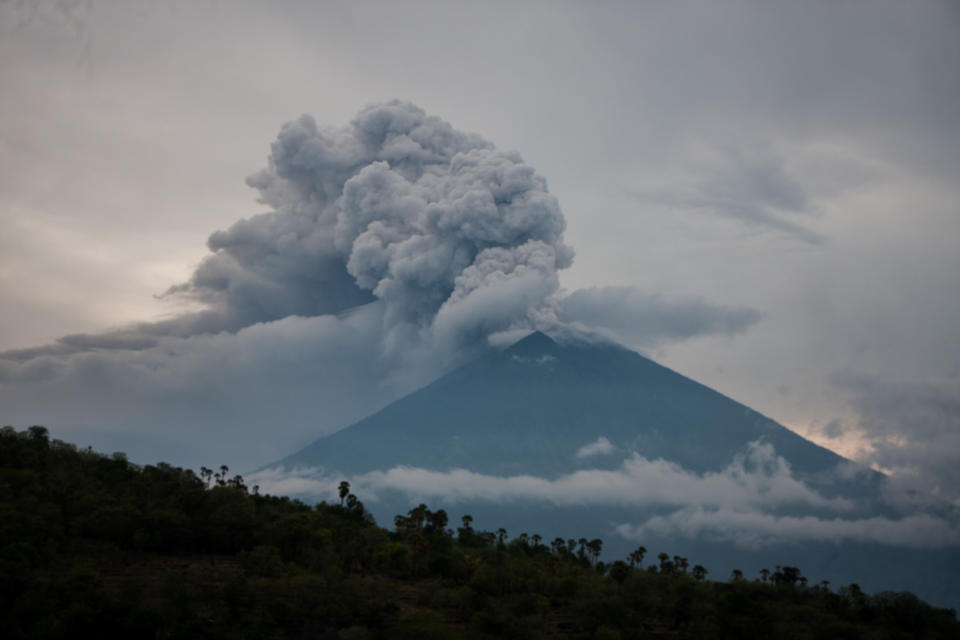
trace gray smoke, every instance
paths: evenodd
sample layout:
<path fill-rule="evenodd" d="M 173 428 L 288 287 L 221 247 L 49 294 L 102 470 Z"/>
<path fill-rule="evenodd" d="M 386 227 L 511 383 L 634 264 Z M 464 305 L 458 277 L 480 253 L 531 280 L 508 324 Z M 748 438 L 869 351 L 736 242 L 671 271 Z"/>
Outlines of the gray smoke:
<path fill-rule="evenodd" d="M 247 180 L 274 211 L 241 221 L 209 237 L 211 252 L 187 283 L 171 288 L 167 295 L 189 296 L 219 313 L 227 329 L 294 315 L 310 316 L 336 313 L 377 299 L 385 305 L 387 325 L 408 323 L 428 328 L 441 309 L 469 324 L 469 314 L 455 314 L 452 309 L 489 287 L 514 282 L 530 293 L 524 300 L 530 309 L 513 309 L 487 329 L 507 329 L 530 321 L 557 287 L 556 270 L 571 265 L 573 250 L 563 243 L 564 220 L 556 199 L 548 193 L 545 181 L 515 153 L 504 153 L 476 135 L 462 133 L 410 103 L 394 101 L 364 108 L 349 126 L 337 129 L 319 127 L 309 115 L 285 125 L 273 144 L 268 167 Z"/>
<path fill-rule="evenodd" d="M 166 458 L 195 465 L 229 461 L 238 466 L 263 464 L 357 420 L 493 345 L 520 338 L 532 329 L 612 332 L 633 325 L 648 341 L 682 339 L 697 333 L 737 333 L 760 317 L 750 310 L 715 308 L 699 301 L 674 301 L 611 289 L 576 292 L 564 300 L 559 290 L 558 271 L 572 264 L 573 250 L 563 242 L 564 218 L 545 181 L 515 153 L 500 151 L 479 136 L 463 133 L 412 104 L 396 101 L 364 108 L 347 127 L 326 128 L 305 115 L 283 126 L 271 149 L 267 167 L 248 179 L 269 211 L 238 222 L 208 238 L 210 252 L 187 281 L 170 288 L 163 296 L 201 303 L 203 311 L 101 333 L 68 335 L 49 345 L 0 353 L 0 400 L 5 420 L 21 426 L 45 422 L 56 436 L 103 448 L 122 449 L 143 462 Z"/>

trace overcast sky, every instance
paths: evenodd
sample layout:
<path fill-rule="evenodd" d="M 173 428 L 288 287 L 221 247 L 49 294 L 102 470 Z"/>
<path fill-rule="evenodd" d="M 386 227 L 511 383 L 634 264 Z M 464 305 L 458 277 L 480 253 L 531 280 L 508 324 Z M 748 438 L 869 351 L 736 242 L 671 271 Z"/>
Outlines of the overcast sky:
<path fill-rule="evenodd" d="M 571 267 L 558 258 L 537 297 L 575 292 L 560 307 L 560 318 L 590 325 L 822 443 L 955 499 L 960 495 L 960 131 L 960 6 L 953 2 L 602 2 L 596 3 L 164 2 L 5 2 L 0 9 L 0 352 L 53 344 L 68 334 L 101 334 L 139 322 L 171 321 L 212 303 L 195 277 L 210 235 L 252 215 L 280 208 L 244 181 L 264 167 L 282 125 L 308 113 L 320 127 L 346 128 L 368 104 L 399 98 L 522 159 L 544 179 L 567 223 L 563 237 L 540 234 L 552 251 L 576 250 Z M 317 390 L 323 419 L 306 402 L 311 388 L 343 377 L 332 364 L 353 359 L 346 334 L 367 345 L 356 325 L 380 321 L 355 316 L 313 354 L 302 349 L 319 329 L 297 305 L 225 329 L 263 321 L 234 342 L 205 343 L 229 370 L 261 371 L 223 380 L 194 364 L 196 343 L 163 344 L 166 360 L 143 366 L 176 370 L 176 383 L 148 392 L 114 369 L 88 361 L 83 384 L 52 385 L 48 360 L 0 379 L 4 423 L 45 422 L 58 436 L 170 458 L 187 436 L 206 443 L 202 425 L 172 435 L 164 424 L 201 415 L 210 422 L 210 444 L 199 447 L 205 464 L 267 462 L 372 409 L 439 367 L 422 364 L 437 348 L 402 357 L 403 371 L 419 371 L 405 383 L 393 379 L 356 398 Z M 222 406 L 234 391 L 274 410 Z M 102 408 L 123 393 L 139 400 L 113 412 Z M 159 296 L 175 285 L 192 282 L 192 295 Z M 272 417 L 291 424 L 290 431 L 264 426 Z M 380 369 L 366 361 L 354 374 Z"/>

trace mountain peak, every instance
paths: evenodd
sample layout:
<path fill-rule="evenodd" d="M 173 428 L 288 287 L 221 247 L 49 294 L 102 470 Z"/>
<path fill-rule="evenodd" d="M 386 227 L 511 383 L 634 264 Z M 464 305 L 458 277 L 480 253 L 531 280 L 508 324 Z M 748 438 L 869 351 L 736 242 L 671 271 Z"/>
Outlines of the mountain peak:
<path fill-rule="evenodd" d="M 516 342 L 506 349 L 506 354 L 524 356 L 537 355 L 542 355 L 557 350 L 560 345 L 546 334 L 540 331 L 536 331 Z"/>

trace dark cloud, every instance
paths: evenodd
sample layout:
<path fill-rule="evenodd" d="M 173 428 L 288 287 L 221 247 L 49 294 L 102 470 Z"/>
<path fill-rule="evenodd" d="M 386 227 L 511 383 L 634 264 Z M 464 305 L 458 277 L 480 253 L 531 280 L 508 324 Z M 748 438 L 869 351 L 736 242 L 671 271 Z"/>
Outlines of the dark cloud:
<path fill-rule="evenodd" d="M 834 431 L 852 430 L 866 436 L 870 448 L 863 453 L 863 461 L 877 465 L 892 472 L 893 485 L 905 494 L 900 498 L 913 501 L 944 500 L 960 503 L 960 388 L 955 384 L 912 383 L 896 382 L 861 373 L 845 372 L 833 376 L 833 382 L 851 395 L 854 409 L 858 415 L 856 422 L 843 426 L 835 421 L 828 426 Z"/>

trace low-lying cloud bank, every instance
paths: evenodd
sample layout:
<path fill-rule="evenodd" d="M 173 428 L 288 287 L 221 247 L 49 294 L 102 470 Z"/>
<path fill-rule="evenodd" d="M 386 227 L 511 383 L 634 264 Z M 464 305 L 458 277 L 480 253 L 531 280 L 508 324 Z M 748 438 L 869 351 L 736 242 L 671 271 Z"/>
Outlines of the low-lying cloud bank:
<path fill-rule="evenodd" d="M 911 515 L 898 520 L 884 517 L 874 517 L 857 519 L 825 518 L 814 516 L 779 516 L 757 511 L 746 511 L 729 508 L 712 509 L 698 506 L 681 509 L 665 516 L 655 516 L 638 525 L 622 524 L 615 529 L 619 535 L 632 540 L 647 540 L 652 537 L 700 539 L 733 543 L 740 547 L 753 549 L 776 544 L 812 542 L 838 543 L 847 541 L 913 548 L 936 548 L 960 546 L 960 532 L 946 520 L 927 514 Z"/>
<path fill-rule="evenodd" d="M 162 458 L 193 466 L 229 463 L 248 468 L 282 456 L 311 440 L 345 426 L 487 349 L 492 339 L 570 325 L 579 330 L 605 330 L 594 325 L 608 307 L 620 327 L 631 325 L 647 344 L 711 333 L 735 333 L 760 318 L 755 311 L 714 307 L 703 301 L 673 301 L 625 289 L 576 292 L 564 299 L 557 274 L 572 263 L 574 252 L 564 241 L 565 219 L 546 183 L 517 153 L 500 150 L 478 135 L 461 132 L 413 104 L 395 101 L 364 107 L 347 127 L 324 127 L 306 115 L 284 125 L 272 146 L 267 167 L 247 180 L 268 210 L 209 236 L 209 254 L 186 282 L 170 287 L 165 297 L 186 299 L 203 310 L 157 322 L 140 324 L 102 333 L 67 335 L 54 344 L 0 353 L 0 399 L 4 424 L 47 424 L 58 437 L 129 452 L 134 459 L 147 462 Z M 599 313 L 588 314 L 584 305 L 598 307 Z"/>
<path fill-rule="evenodd" d="M 680 537 L 729 542 L 748 549 L 778 544 L 806 542 L 863 542 L 915 548 L 940 548 L 960 545 L 960 531 L 948 519 L 918 512 L 898 519 L 853 514 L 858 506 L 846 498 L 825 498 L 793 476 L 788 463 L 767 443 L 753 443 L 745 454 L 737 456 L 724 471 L 699 475 L 665 460 L 649 460 L 635 453 L 616 470 L 585 469 L 553 479 L 524 475 L 504 477 L 481 474 L 462 469 L 439 471 L 401 466 L 348 478 L 355 493 L 374 504 L 399 491 L 409 503 L 425 502 L 436 505 L 487 503 L 506 505 L 543 504 L 559 507 L 617 507 L 634 510 L 659 509 L 660 515 L 647 514 L 641 523 L 623 523 L 614 528 L 616 534 L 634 541 L 660 537 Z M 335 472 L 313 468 L 286 469 L 278 467 L 255 473 L 247 479 L 269 493 L 304 496 L 335 501 L 338 483 L 345 478 Z M 676 509 L 663 515 L 663 507 Z"/>
<path fill-rule="evenodd" d="M 752 443 L 745 454 L 739 455 L 722 471 L 696 474 L 663 459 L 649 460 L 634 452 L 617 470 L 585 469 L 553 479 L 524 475 L 504 477 L 476 473 L 465 469 L 441 471 L 399 466 L 383 471 L 375 471 L 348 478 L 357 493 L 374 499 L 385 491 L 401 491 L 412 499 L 453 503 L 475 501 L 499 503 L 534 501 L 560 506 L 613 505 L 642 507 L 663 505 L 744 508 L 808 507 L 845 511 L 853 507 L 849 500 L 838 498 L 825 498 L 793 476 L 788 463 L 767 443 Z M 336 486 L 343 478 L 334 471 L 312 468 L 285 469 L 277 467 L 253 474 L 249 479 L 269 492 L 334 497 Z"/>

